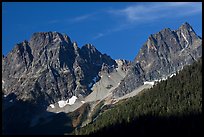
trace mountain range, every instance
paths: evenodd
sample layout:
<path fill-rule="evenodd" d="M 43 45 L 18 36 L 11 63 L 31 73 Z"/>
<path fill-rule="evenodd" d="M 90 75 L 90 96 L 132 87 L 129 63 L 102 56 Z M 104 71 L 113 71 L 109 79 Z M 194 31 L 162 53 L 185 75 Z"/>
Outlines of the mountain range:
<path fill-rule="evenodd" d="M 108 54 L 103 54 L 99 51 L 91 44 L 86 44 L 79 49 L 77 42 L 72 42 L 70 38 L 66 35 L 58 32 L 40 32 L 34 33 L 29 41 L 24 41 L 15 45 L 12 51 L 5 56 L 2 56 L 2 90 L 4 131 L 7 133 L 12 132 L 12 130 L 8 130 L 12 125 L 24 121 L 25 126 L 33 127 L 37 125 L 41 118 L 47 118 L 51 115 L 61 113 L 59 112 L 69 113 L 81 108 L 86 103 L 90 103 L 90 111 L 94 110 L 97 105 L 102 101 L 106 104 L 113 104 L 120 100 L 136 95 L 145 88 L 149 88 L 159 82 L 175 75 L 182 70 L 184 66 L 189 65 L 198 60 L 202 55 L 202 38 L 198 36 L 189 24 L 185 21 L 177 30 L 173 30 L 166 28 L 155 34 L 150 35 L 146 42 L 143 45 L 135 58 L 132 62 L 122 59 L 114 60 Z M 15 123 L 14 120 L 18 117 L 19 122 Z M 17 113 L 16 117 L 13 112 Z"/>

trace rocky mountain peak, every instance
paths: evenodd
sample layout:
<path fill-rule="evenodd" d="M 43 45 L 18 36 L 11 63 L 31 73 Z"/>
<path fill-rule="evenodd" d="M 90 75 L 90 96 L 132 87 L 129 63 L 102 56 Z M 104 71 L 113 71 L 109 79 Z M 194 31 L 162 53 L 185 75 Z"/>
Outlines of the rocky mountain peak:
<path fill-rule="evenodd" d="M 16 111 L 20 111 L 18 114 L 22 116 L 18 123 L 26 122 L 26 126 L 32 125 L 33 121 L 35 121 L 34 115 L 36 115 L 37 120 L 41 121 L 40 112 L 38 114 L 38 110 L 48 110 L 52 112 L 71 112 L 85 103 L 94 101 L 98 104 L 101 100 L 111 102 L 128 93 L 135 91 L 138 93 L 137 89 L 142 88 L 148 84 L 154 85 L 154 82 L 162 80 L 167 77 L 174 75 L 186 65 L 192 64 L 197 59 L 202 56 L 202 39 L 196 35 L 192 27 L 187 23 L 183 23 L 178 29 L 173 31 L 169 28 L 164 29 L 157 33 L 149 36 L 147 40 L 143 45 L 133 62 L 121 59 L 117 60 L 113 60 L 109 55 L 100 53 L 92 44 L 87 44 L 80 48 L 78 46 L 77 42 L 72 42 L 68 36 L 57 32 L 42 32 L 34 33 L 29 41 L 24 41 L 15 45 L 12 51 L 6 56 L 2 55 L 2 98 L 7 103 L 6 108 L 14 106 L 15 109 L 10 112 L 16 116 Z M 21 110 L 15 108 L 16 102 L 25 102 L 30 104 Z M 18 125 L 11 122 L 11 125 Z M 7 119 L 11 119 L 9 115 Z M 11 118 L 15 120 L 13 116 Z"/>
<path fill-rule="evenodd" d="M 194 31 L 191 25 L 187 22 L 183 23 L 179 28 L 179 30 L 183 30 Z"/>
<path fill-rule="evenodd" d="M 196 32 L 194 31 L 191 25 L 186 22 L 182 24 L 176 32 L 178 33 L 182 33 L 181 34 L 184 38 L 184 35 L 187 39 L 188 36 L 197 36 Z"/>
<path fill-rule="evenodd" d="M 83 48 L 84 48 L 92 52 L 92 53 L 97 52 L 98 52 L 95 47 L 91 44 L 87 44 L 82 47 Z"/>
<path fill-rule="evenodd" d="M 201 42 L 201 39 L 196 33 L 191 26 L 191 25 L 186 22 L 180 26 L 178 30 L 175 31 L 175 32 L 177 36 L 180 41 L 180 43 L 183 43 L 180 45 L 185 45 L 180 47 L 184 48 L 188 47 L 191 48 L 195 48 L 190 46 L 196 46 L 200 44 L 197 44 Z"/>
<path fill-rule="evenodd" d="M 24 45 L 28 45 L 30 43 L 26 40 L 25 40 L 21 43 Z"/>
<path fill-rule="evenodd" d="M 171 29 L 169 28 L 165 28 L 161 30 L 160 33 L 164 34 L 171 33 Z"/>
<path fill-rule="evenodd" d="M 81 48 L 78 47 L 77 42 L 72 43 L 70 39 L 67 35 L 63 35 L 57 32 L 37 32 L 32 35 L 30 41 L 24 41 L 16 45 L 12 51 L 3 60 L 2 67 L 2 71 L 3 75 L 2 78 L 4 82 L 4 94 L 7 95 L 13 92 L 17 95 L 19 100 L 31 101 L 36 102 L 40 104 L 39 106 L 44 105 L 51 103 L 56 102 L 63 99 L 69 99 L 74 95 L 78 97 L 80 95 L 84 96 L 91 92 L 90 86 L 89 85 L 102 69 L 103 64 L 107 66 L 108 69 L 112 67 L 112 65 L 116 65 L 115 61 L 109 56 L 105 54 L 100 53 L 92 44 L 87 44 Z"/>
<path fill-rule="evenodd" d="M 38 47 L 38 49 L 40 45 L 40 47 L 44 46 L 51 45 L 49 46 L 54 45 L 58 43 L 63 43 L 63 45 L 71 45 L 71 41 L 69 37 L 66 35 L 62 35 L 61 33 L 55 32 L 36 32 L 38 33 L 34 33 L 31 38 L 29 42 L 30 42 L 33 48 Z"/>
<path fill-rule="evenodd" d="M 155 34 L 150 35 L 147 40 L 143 45 L 135 59 L 129 71 L 122 82 L 120 84 L 114 91 L 115 95 L 121 96 L 130 92 L 144 83 L 144 81 L 152 81 L 156 80 L 161 79 L 177 71 L 182 69 L 184 65 L 190 64 L 198 58 L 202 56 L 202 39 L 196 34 L 191 26 L 186 22 L 181 25 L 178 29 L 173 31 L 169 28 L 164 29 L 159 32 Z"/>

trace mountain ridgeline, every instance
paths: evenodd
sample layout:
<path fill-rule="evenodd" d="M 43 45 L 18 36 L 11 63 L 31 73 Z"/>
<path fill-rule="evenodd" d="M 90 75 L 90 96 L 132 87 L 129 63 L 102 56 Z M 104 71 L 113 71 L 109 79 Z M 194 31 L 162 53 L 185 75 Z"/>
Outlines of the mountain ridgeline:
<path fill-rule="evenodd" d="M 196 34 L 192 27 L 187 23 L 185 23 L 180 26 L 178 30 L 170 30 L 169 28 L 161 30 L 161 31 L 155 34 L 151 35 L 142 47 L 134 60 L 130 69 L 124 79 L 120 84 L 113 92 L 115 96 L 122 96 L 133 91 L 137 87 L 141 86 L 145 81 L 152 81 L 165 78 L 167 76 L 177 72 L 183 68 L 183 66 L 191 64 L 195 61 L 202 56 L 202 39 L 198 36 Z"/>
<path fill-rule="evenodd" d="M 38 32 L 33 34 L 29 41 L 24 41 L 15 45 L 12 51 L 5 56 L 2 56 L 2 80 L 3 134 L 22 134 L 31 133 L 39 134 L 43 133 L 54 134 L 72 133 L 77 134 L 88 134 L 109 133 L 113 129 L 114 134 L 117 129 L 128 128 L 125 124 L 130 123 L 130 128 L 141 119 L 137 126 L 139 127 L 138 132 L 142 134 L 144 130 L 143 120 L 149 115 L 148 119 L 153 122 L 157 122 L 151 116 L 165 119 L 169 116 L 185 115 L 185 109 L 187 115 L 194 111 L 199 115 L 198 119 L 200 118 L 201 96 L 202 85 L 200 84 L 201 80 L 202 68 L 201 60 L 202 54 L 202 38 L 197 35 L 193 29 L 188 23 L 184 23 L 177 30 L 173 30 L 166 28 L 155 34 L 150 35 L 146 42 L 142 46 L 133 62 L 122 59 L 115 60 L 106 54 L 103 54 L 99 51 L 91 44 L 86 44 L 82 47 L 78 47 L 77 42 L 71 40 L 67 35 L 56 32 Z M 60 129 L 55 132 L 54 130 L 57 125 Z M 161 79 L 162 82 L 155 86 Z M 174 77 L 165 81 L 168 78 L 173 76 Z M 190 67 L 185 67 L 192 64 L 194 64 Z M 146 88 L 154 87 L 148 90 Z M 150 122 L 149 125 L 155 125 Z M 169 122 L 168 117 L 166 122 Z M 178 123 L 171 123 L 178 125 Z"/>

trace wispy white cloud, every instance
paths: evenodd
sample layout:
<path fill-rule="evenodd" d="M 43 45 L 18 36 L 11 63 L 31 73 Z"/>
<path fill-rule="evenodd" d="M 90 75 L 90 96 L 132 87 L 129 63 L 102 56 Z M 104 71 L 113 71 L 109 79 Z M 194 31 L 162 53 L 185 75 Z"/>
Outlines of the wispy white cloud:
<path fill-rule="evenodd" d="M 123 9 L 113 10 L 108 11 L 110 14 L 123 17 L 124 18 L 129 22 L 137 22 L 152 21 L 167 17 L 170 18 L 184 16 L 193 15 L 191 14 L 201 13 L 202 9 L 202 3 L 184 2 L 159 2 L 155 3 L 145 3 L 132 6 L 129 6 Z"/>
<path fill-rule="evenodd" d="M 112 29 L 105 30 L 102 32 L 97 33 L 94 37 L 93 35 L 93 39 L 95 40 L 102 37 L 106 36 L 115 32 L 116 32 L 129 28 L 133 27 L 134 26 L 130 26 L 127 24 L 122 24 L 119 26 L 114 27 L 116 28 L 110 28 Z"/>
<path fill-rule="evenodd" d="M 72 17 L 74 18 L 62 19 L 55 19 L 47 21 L 46 23 L 51 24 L 64 23 L 62 22 L 71 23 L 75 23 L 82 22 L 86 20 L 90 20 L 90 19 L 94 18 L 95 13 L 91 13 L 93 14 L 88 14 L 80 16 Z"/>
<path fill-rule="evenodd" d="M 113 33 L 116 32 L 127 29 L 133 28 L 139 24 L 142 23 L 146 22 L 150 23 L 156 21 L 158 21 L 162 19 L 177 18 L 181 17 L 190 16 L 198 13 L 202 13 L 202 3 L 200 2 L 154 2 L 142 3 L 138 2 L 138 3 L 119 9 L 109 9 L 101 11 L 94 11 L 94 12 L 66 19 L 54 19 L 47 22 L 49 24 L 57 24 L 63 22 L 70 23 L 70 24 L 83 22 L 86 21 L 92 21 L 93 19 L 96 21 L 100 21 L 100 19 L 104 19 L 105 16 L 108 22 L 110 18 L 110 16 L 112 20 L 110 22 L 114 20 L 116 24 L 112 27 L 108 29 L 104 29 L 103 31 L 99 32 L 93 36 L 94 41 L 95 40 Z M 103 14 L 103 18 L 99 17 Z"/>
<path fill-rule="evenodd" d="M 106 11 L 108 14 L 114 17 L 119 17 L 118 19 L 120 23 L 113 28 L 106 30 L 103 32 L 98 33 L 93 39 L 97 39 L 103 37 L 112 33 L 115 32 L 131 28 L 133 28 L 138 24 L 145 22 L 153 22 L 161 19 L 170 18 L 182 17 L 186 16 L 190 16 L 198 13 L 202 13 L 202 3 L 194 2 L 154 2 L 150 3 L 139 3 L 135 5 L 128 6 L 122 9 L 113 9 Z"/>
<path fill-rule="evenodd" d="M 97 14 L 93 13 L 92 14 L 88 14 L 80 16 L 75 17 L 72 19 L 68 21 L 72 22 L 79 22 L 87 20 L 94 18 L 94 16 Z"/>
<path fill-rule="evenodd" d="M 97 39 L 104 36 L 106 34 L 103 32 L 104 33 L 100 32 L 102 33 L 97 33 L 93 38 L 93 39 Z"/>

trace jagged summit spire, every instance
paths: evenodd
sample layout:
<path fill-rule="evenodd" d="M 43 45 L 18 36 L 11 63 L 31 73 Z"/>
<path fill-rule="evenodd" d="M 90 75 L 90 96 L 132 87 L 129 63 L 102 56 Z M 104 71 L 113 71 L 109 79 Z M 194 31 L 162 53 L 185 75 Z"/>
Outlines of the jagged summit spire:
<path fill-rule="evenodd" d="M 187 26 L 191 27 L 191 26 L 188 22 L 184 22 L 181 26 Z"/>
<path fill-rule="evenodd" d="M 91 51 L 92 52 L 99 52 L 92 44 L 88 43 L 89 44 L 85 44 L 82 48 L 82 49 L 86 49 Z"/>
<path fill-rule="evenodd" d="M 53 40 L 57 38 L 61 40 L 70 41 L 70 38 L 66 35 L 64 35 L 60 33 L 55 31 L 54 32 L 48 31 L 50 32 L 37 32 L 33 33 L 32 37 L 31 35 L 31 40 L 39 38 L 37 39 L 44 39 L 42 40 L 48 39 L 49 40 Z"/>
<path fill-rule="evenodd" d="M 70 39 L 67 35 L 62 35 L 62 34 L 58 32 L 54 32 L 48 31 L 50 32 L 39 32 L 33 33 L 33 36 L 32 34 L 31 38 L 29 42 L 31 46 L 32 45 L 33 48 L 38 48 L 43 46 L 43 47 L 49 44 L 50 45 L 55 45 L 61 43 L 67 43 L 62 45 L 72 45 L 72 43 Z"/>
<path fill-rule="evenodd" d="M 92 44 L 88 43 L 89 44 L 83 45 L 89 49 L 91 49 L 95 48 Z"/>
<path fill-rule="evenodd" d="M 179 28 L 179 30 L 187 30 L 195 32 L 194 31 L 192 27 L 188 22 L 184 22 Z"/>

